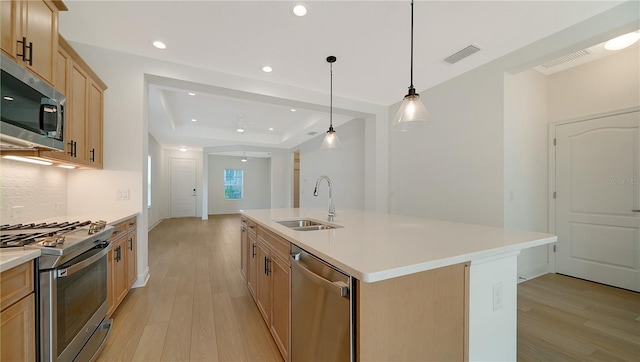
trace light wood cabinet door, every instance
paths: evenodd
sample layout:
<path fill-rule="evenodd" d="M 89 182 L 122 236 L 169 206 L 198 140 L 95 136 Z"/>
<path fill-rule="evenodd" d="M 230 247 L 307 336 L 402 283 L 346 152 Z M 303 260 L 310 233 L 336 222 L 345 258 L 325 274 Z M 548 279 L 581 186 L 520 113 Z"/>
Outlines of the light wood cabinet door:
<path fill-rule="evenodd" d="M 258 268 L 257 273 L 257 278 L 256 301 L 258 308 L 262 314 L 268 326 L 270 322 L 271 306 L 271 282 L 269 266 L 270 265 L 269 250 L 262 242 L 258 241 L 256 249 L 257 265 Z"/>
<path fill-rule="evenodd" d="M 0 361 L 35 361 L 35 352 L 36 348 L 35 343 L 36 339 L 35 330 L 35 298 L 33 292 L 26 297 L 4 310 L 0 314 L 0 345 Z"/>
<path fill-rule="evenodd" d="M 88 108 L 87 131 L 87 138 L 88 142 L 87 149 L 87 160 L 91 167 L 101 169 L 103 166 L 103 91 L 97 83 L 92 79 L 90 79 L 88 100 L 89 102 Z"/>
<path fill-rule="evenodd" d="M 18 62 L 17 55 L 17 49 L 18 45 L 17 40 L 21 39 L 22 30 L 21 29 L 21 2 L 12 0 L 13 1 L 0 1 L 0 24 L 1 48 L 3 53 L 15 62 Z"/>
<path fill-rule="evenodd" d="M 248 233 L 244 225 L 241 229 L 241 241 L 240 239 L 241 247 L 241 272 L 244 278 L 248 281 L 248 261 L 250 256 L 249 251 L 250 248 L 248 244 L 249 242 Z"/>
<path fill-rule="evenodd" d="M 40 1 L 28 0 L 22 2 L 23 24 L 23 36 L 27 38 L 27 43 L 31 43 L 31 48 L 28 52 L 32 62 L 25 62 L 26 67 L 44 80 L 52 84 L 54 83 L 54 75 L 56 67 L 56 61 L 58 45 L 58 10 L 53 2 L 44 0 Z"/>
<path fill-rule="evenodd" d="M 111 242 L 111 250 L 109 253 L 108 265 L 109 273 L 108 297 L 109 301 L 108 316 L 112 314 L 126 295 L 128 291 L 126 267 L 127 267 L 126 252 L 126 248 L 127 234 L 122 234 Z"/>
<path fill-rule="evenodd" d="M 272 308 L 270 330 L 279 349 L 285 361 L 289 360 L 288 355 L 290 341 L 290 324 L 291 278 L 291 269 L 286 262 L 275 256 L 272 256 L 270 264 L 271 273 Z"/>
<path fill-rule="evenodd" d="M 70 71 L 70 90 L 67 96 L 68 109 L 66 114 L 65 125 L 67 129 L 67 134 L 66 142 L 69 143 L 71 148 L 70 161 L 82 164 L 87 164 L 86 126 L 86 119 L 88 108 L 88 92 L 89 78 L 85 71 L 75 63 L 72 63 Z"/>
<path fill-rule="evenodd" d="M 248 260 L 247 270 L 248 278 L 247 276 L 248 287 L 251 294 L 255 301 L 257 298 L 256 292 L 257 288 L 257 277 L 258 267 L 257 242 L 257 238 L 255 234 L 247 230 L 248 238 L 248 254 L 247 258 Z"/>
<path fill-rule="evenodd" d="M 127 239 L 126 249 L 127 271 L 127 289 L 131 288 L 131 287 L 137 278 L 137 246 L 136 242 L 137 238 L 137 228 L 132 228 L 134 229 L 129 229 Z"/>

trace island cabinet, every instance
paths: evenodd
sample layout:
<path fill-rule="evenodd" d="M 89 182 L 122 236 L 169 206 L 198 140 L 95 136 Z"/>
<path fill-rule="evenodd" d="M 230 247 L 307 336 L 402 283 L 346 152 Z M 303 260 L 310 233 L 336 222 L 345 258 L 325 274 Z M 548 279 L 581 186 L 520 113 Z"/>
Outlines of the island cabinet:
<path fill-rule="evenodd" d="M 365 361 L 379 360 L 384 361 L 416 360 L 443 361 L 468 361 L 468 335 L 469 263 L 462 263 L 436 269 L 371 283 L 357 282 L 357 350 L 358 360 Z"/>
<path fill-rule="evenodd" d="M 0 276 L 0 336 L 0 361 L 35 361 L 36 350 L 35 317 L 34 274 L 34 262 L 30 261 L 2 272 Z"/>
<path fill-rule="evenodd" d="M 241 234 L 242 251 L 241 262 L 248 287 L 264 320 L 268 327 L 281 354 L 285 361 L 289 361 L 290 341 L 290 333 L 291 265 L 289 260 L 290 246 L 289 242 L 257 224 L 251 219 L 242 217 Z"/>
<path fill-rule="evenodd" d="M 11 0 L 0 2 L 0 11 L 1 17 L 0 21 L 1 47 L 3 53 L 12 60 L 30 71 L 48 83 L 53 85 L 55 76 L 56 56 L 58 49 L 58 17 L 59 11 L 67 11 L 66 7 L 61 1 L 39 0 Z"/>
<path fill-rule="evenodd" d="M 136 264 L 137 260 L 136 253 L 136 217 L 114 224 L 114 231 L 109 240 L 110 248 L 108 255 L 108 316 L 112 315 L 122 301 L 126 296 L 136 278 Z"/>

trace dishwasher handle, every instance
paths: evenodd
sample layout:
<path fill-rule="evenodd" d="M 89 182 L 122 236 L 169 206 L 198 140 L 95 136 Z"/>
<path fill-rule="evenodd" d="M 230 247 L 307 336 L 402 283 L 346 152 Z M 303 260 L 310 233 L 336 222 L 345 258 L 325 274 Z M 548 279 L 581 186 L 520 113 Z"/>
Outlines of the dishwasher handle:
<path fill-rule="evenodd" d="M 349 297 L 349 286 L 347 283 L 340 281 L 333 282 L 318 275 L 310 270 L 306 268 L 299 262 L 300 258 L 300 253 L 290 254 L 290 256 L 292 267 L 294 267 L 302 274 L 308 279 L 312 281 L 324 289 L 329 291 L 341 297 Z"/>

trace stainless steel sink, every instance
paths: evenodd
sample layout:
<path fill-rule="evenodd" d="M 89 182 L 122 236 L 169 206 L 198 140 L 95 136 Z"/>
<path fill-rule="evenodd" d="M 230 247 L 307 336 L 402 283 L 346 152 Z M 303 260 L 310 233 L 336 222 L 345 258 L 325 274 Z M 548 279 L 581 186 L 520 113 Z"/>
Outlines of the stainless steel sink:
<path fill-rule="evenodd" d="M 294 220 L 290 220 L 276 221 L 278 223 L 282 225 L 290 228 L 294 228 L 305 227 L 321 225 L 320 223 L 312 220 L 306 219 L 298 219 Z"/>
<path fill-rule="evenodd" d="M 282 225 L 290 228 L 297 231 L 308 231 L 325 230 L 339 228 L 342 226 L 325 224 L 314 220 L 306 219 L 293 219 L 291 220 L 281 220 L 276 222 Z"/>

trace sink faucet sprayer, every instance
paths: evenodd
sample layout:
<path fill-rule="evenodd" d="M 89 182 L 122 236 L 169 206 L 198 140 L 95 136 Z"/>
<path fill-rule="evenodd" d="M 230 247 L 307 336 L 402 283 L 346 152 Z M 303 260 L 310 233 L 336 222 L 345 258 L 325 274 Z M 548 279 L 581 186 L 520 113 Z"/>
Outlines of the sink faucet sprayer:
<path fill-rule="evenodd" d="M 323 175 L 318 178 L 316 182 L 314 190 L 313 195 L 317 197 L 318 195 L 318 190 L 319 184 L 321 180 L 326 179 L 328 184 L 328 205 L 329 209 L 328 214 L 328 221 L 333 221 L 336 214 L 335 211 L 335 207 L 332 200 L 332 186 L 330 178 L 327 176 Z"/>

